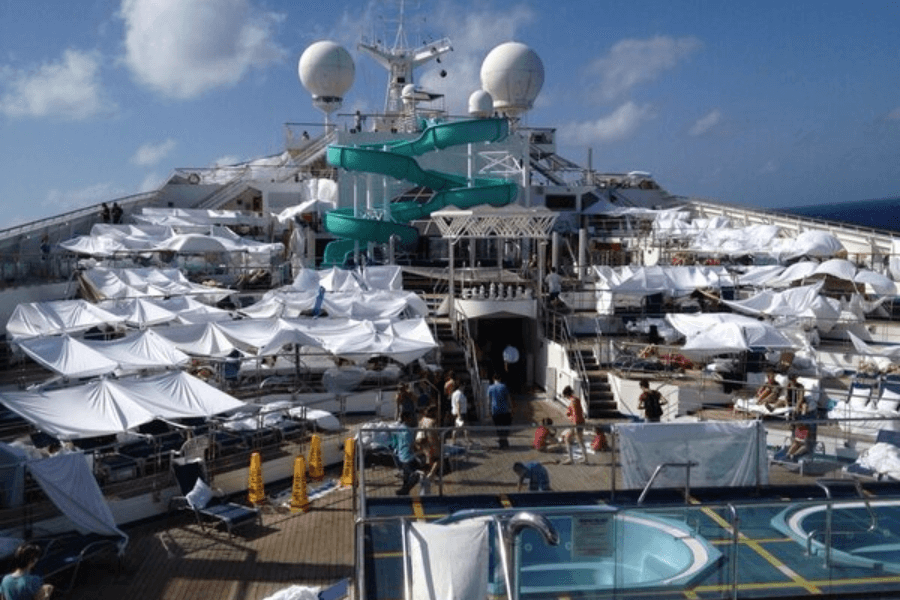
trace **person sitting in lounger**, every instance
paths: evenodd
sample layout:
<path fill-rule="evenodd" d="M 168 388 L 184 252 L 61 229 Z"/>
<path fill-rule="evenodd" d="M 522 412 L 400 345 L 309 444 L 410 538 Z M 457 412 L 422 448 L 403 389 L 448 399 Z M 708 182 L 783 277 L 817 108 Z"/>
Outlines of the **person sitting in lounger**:
<path fill-rule="evenodd" d="M 767 381 L 759 387 L 755 395 L 757 404 L 765 405 L 770 412 L 774 410 L 774 406 L 781 394 L 781 385 L 776 381 L 774 369 L 767 371 Z"/>

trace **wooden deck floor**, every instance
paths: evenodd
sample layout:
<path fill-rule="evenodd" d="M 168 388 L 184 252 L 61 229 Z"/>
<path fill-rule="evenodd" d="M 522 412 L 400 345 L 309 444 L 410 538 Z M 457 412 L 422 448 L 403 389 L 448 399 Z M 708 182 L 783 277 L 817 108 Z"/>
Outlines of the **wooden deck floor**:
<path fill-rule="evenodd" d="M 113 557 L 85 563 L 71 592 L 59 596 L 72 600 L 192 600 L 202 598 L 221 600 L 256 600 L 265 598 L 286 587 L 293 585 L 326 586 L 353 575 L 353 519 L 351 491 L 338 489 L 317 500 L 310 512 L 293 514 L 282 509 L 264 508 L 262 527 L 252 524 L 239 529 L 233 538 L 221 530 L 202 530 L 187 513 L 127 530 L 132 539 L 121 564 Z"/>

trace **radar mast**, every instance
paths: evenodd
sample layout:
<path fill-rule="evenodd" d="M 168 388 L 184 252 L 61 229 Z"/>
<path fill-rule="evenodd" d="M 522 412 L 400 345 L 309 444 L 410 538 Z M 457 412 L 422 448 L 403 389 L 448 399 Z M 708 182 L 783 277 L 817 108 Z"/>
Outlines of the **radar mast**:
<path fill-rule="evenodd" d="M 369 55 L 389 72 L 384 109 L 385 115 L 399 115 L 402 108 L 402 98 L 403 88 L 414 83 L 414 70 L 420 66 L 438 58 L 452 49 L 449 39 L 445 37 L 432 43 L 424 44 L 416 48 L 409 48 L 404 27 L 405 15 L 405 1 L 401 0 L 400 5 L 398 26 L 393 47 L 389 48 L 379 41 L 375 43 L 360 42 L 358 46 L 359 50 Z"/>

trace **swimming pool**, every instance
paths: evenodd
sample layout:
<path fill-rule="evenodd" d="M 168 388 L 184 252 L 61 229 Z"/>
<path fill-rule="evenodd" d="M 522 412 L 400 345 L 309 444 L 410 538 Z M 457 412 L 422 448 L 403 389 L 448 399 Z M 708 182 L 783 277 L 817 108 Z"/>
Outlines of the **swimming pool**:
<path fill-rule="evenodd" d="M 546 544 L 540 533 L 529 528 L 520 532 L 514 557 L 519 595 L 535 597 L 568 593 L 615 589 L 644 589 L 658 587 L 686 586 L 712 568 L 723 555 L 682 521 L 633 510 L 622 511 L 606 506 L 596 507 L 559 507 L 530 510 L 545 516 L 559 535 L 559 544 L 554 546 Z M 498 593 L 503 581 L 498 559 L 493 559 L 492 592 Z"/>
<path fill-rule="evenodd" d="M 832 541 L 831 558 L 834 562 L 850 566 L 865 567 L 900 574 L 900 500 L 873 500 L 868 503 L 876 517 L 874 523 L 865 503 L 861 501 L 835 502 L 832 511 Z M 789 507 L 771 519 L 772 526 L 805 547 L 809 547 L 814 554 L 823 555 L 825 551 L 824 532 L 826 528 L 827 504 L 816 503 Z"/>

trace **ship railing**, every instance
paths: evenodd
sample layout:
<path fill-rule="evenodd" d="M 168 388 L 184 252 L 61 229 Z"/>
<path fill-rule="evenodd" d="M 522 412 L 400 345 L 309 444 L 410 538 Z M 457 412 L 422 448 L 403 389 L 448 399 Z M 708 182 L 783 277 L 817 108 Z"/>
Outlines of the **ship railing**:
<path fill-rule="evenodd" d="M 553 591 L 570 593 L 578 585 L 578 593 L 587 597 L 615 597 L 635 595 L 647 599 L 672 597 L 673 593 L 693 596 L 701 590 L 718 598 L 750 598 L 758 596 L 759 587 L 783 577 L 782 570 L 794 571 L 810 560 L 802 555 L 802 521 L 788 526 L 798 528 L 786 537 L 778 535 L 778 550 L 789 550 L 784 544 L 795 544 L 797 551 L 776 553 L 784 559 L 773 562 L 774 580 L 743 568 L 749 557 L 770 556 L 773 543 L 768 525 L 761 527 L 761 519 L 822 510 L 823 501 L 834 510 L 855 510 L 859 500 L 806 498 L 789 501 L 711 501 L 675 508 L 668 506 L 599 506 L 588 504 L 541 504 L 538 491 L 521 506 L 463 509 L 441 517 L 437 522 L 446 525 L 480 521 L 489 528 L 491 563 L 498 566 L 488 576 L 487 596 L 514 599 L 523 591 L 517 587 L 526 566 L 531 575 L 543 568 L 550 573 L 583 573 L 589 555 L 592 565 L 602 562 L 610 563 L 611 580 L 572 577 Z M 357 571 L 354 598 L 372 600 L 388 589 L 398 598 L 418 597 L 414 585 L 427 585 L 413 575 L 413 561 L 423 561 L 426 566 L 440 564 L 440 558 L 425 556 L 408 543 L 413 522 L 434 519 L 431 515 L 408 516 L 360 513 L 353 524 Z M 675 536 L 694 549 L 708 549 L 695 552 L 691 567 L 692 577 L 652 588 L 640 582 L 639 576 L 627 577 L 630 565 L 641 562 L 641 556 L 625 555 L 638 544 L 630 545 L 628 523 L 661 524 L 671 533 L 674 524 L 682 531 Z M 842 558 L 853 573 L 851 582 L 867 581 L 871 575 L 889 596 L 900 589 L 896 578 L 884 577 L 883 561 L 859 560 L 850 549 Z M 515 537 L 506 535 L 504 525 L 524 511 L 539 535 L 528 534 L 527 547 L 523 540 L 515 552 L 510 551 Z M 794 583 L 822 590 L 848 583 L 849 574 L 833 567 L 842 564 L 837 559 L 815 582 L 804 580 Z M 375 551 L 399 546 L 401 551 L 396 559 L 371 560 Z M 580 554 L 574 549 L 576 538 L 582 542 L 591 541 L 593 554 Z M 551 548 L 559 542 L 567 549 L 558 553 Z M 888 517 L 894 507 L 878 508 Z M 897 534 L 896 530 L 884 531 L 882 538 Z M 441 550 L 451 554 L 457 550 L 445 545 Z M 777 597 L 788 597 L 788 590 Z M 585 582 L 594 581 L 595 589 Z"/>
<path fill-rule="evenodd" d="M 858 480 L 826 479 L 819 479 L 815 483 L 825 491 L 827 500 L 824 530 L 811 530 L 806 537 L 806 552 L 808 556 L 812 554 L 812 541 L 819 536 L 823 536 L 824 554 L 824 567 L 829 570 L 832 566 L 832 544 L 834 535 L 857 535 L 860 531 L 873 532 L 878 528 L 878 516 L 872 508 L 869 499 Z M 838 530 L 833 529 L 833 515 L 834 505 L 831 487 L 845 487 L 850 485 L 862 501 L 869 518 L 869 525 L 866 529 L 857 528 Z"/>
<path fill-rule="evenodd" d="M 454 329 L 457 333 L 457 337 L 464 351 L 467 370 L 469 376 L 470 394 L 471 400 L 478 409 L 479 414 L 486 414 L 487 400 L 485 396 L 481 376 L 481 368 L 478 363 L 478 354 L 477 345 L 471 333 L 468 318 L 460 312 L 455 312 L 456 325 Z"/>

